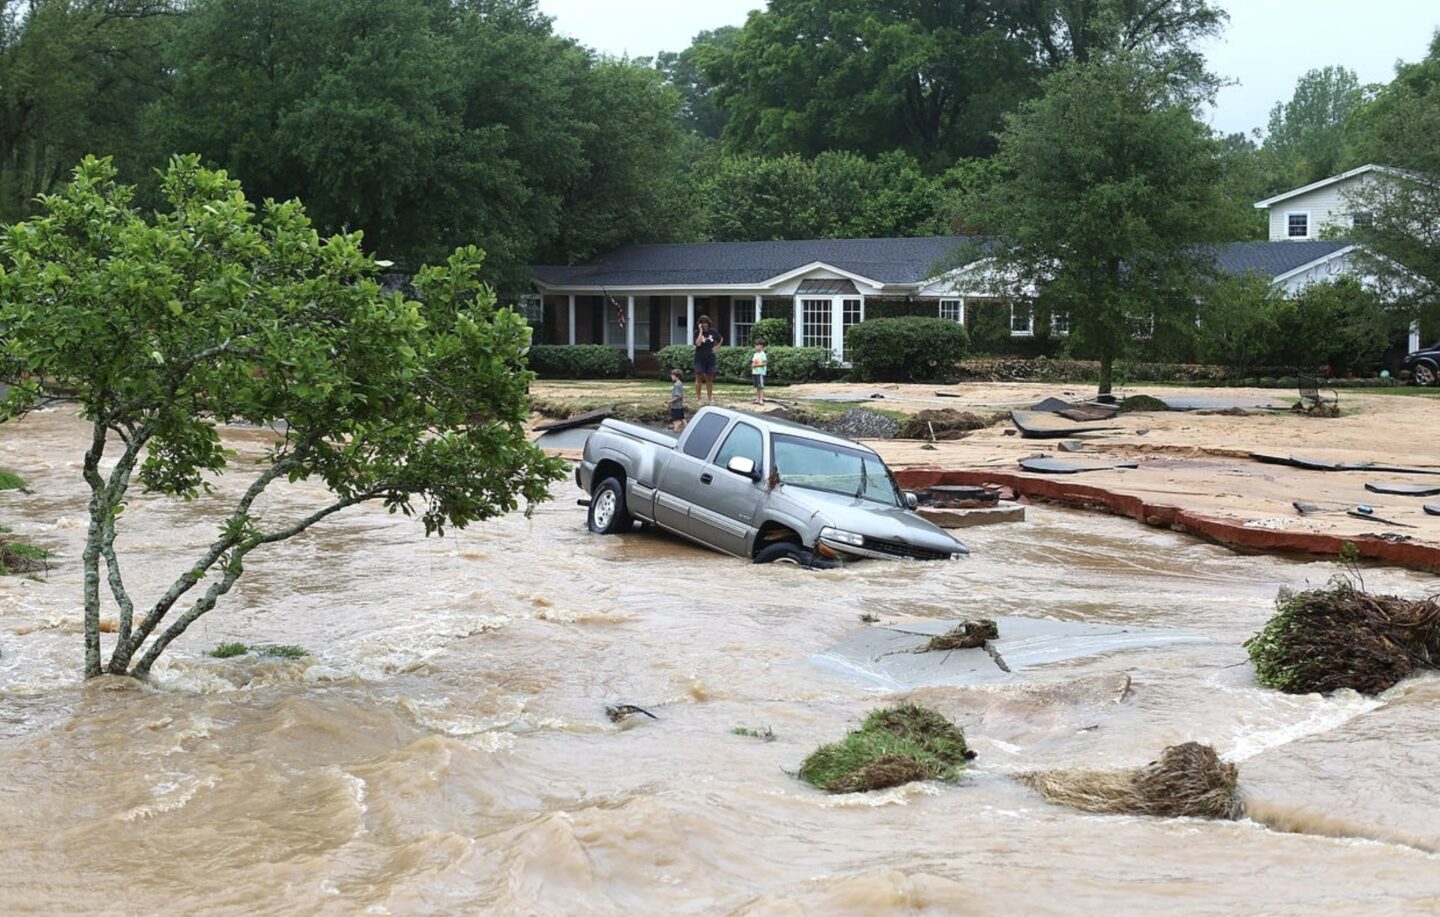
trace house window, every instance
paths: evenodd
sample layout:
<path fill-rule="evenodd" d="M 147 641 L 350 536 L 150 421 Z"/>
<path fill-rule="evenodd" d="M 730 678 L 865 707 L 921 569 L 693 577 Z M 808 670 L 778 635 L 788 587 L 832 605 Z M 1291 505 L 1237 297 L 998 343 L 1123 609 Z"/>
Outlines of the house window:
<path fill-rule="evenodd" d="M 1017 337 L 1034 335 L 1034 315 L 1032 307 L 1027 304 L 1011 304 L 1011 335 Z"/>
<path fill-rule="evenodd" d="M 1308 213 L 1287 213 L 1287 234 L 1289 238 L 1309 238 L 1309 217 Z"/>
<path fill-rule="evenodd" d="M 1067 312 L 1053 311 L 1050 318 L 1050 326 L 1051 334 L 1055 336 L 1068 336 L 1070 332 L 1070 320 Z"/>
<path fill-rule="evenodd" d="M 1148 340 L 1153 336 L 1155 329 L 1155 316 L 1153 312 L 1149 314 L 1129 317 L 1133 337 L 1138 340 Z"/>
<path fill-rule="evenodd" d="M 537 294 L 528 294 L 517 297 L 513 310 L 524 318 L 531 325 L 540 325 L 543 320 L 543 305 L 542 297 Z"/>
<path fill-rule="evenodd" d="M 604 299 L 602 304 L 606 311 L 605 344 L 626 349 L 628 341 L 624 320 L 628 307 L 625 299 Z M 642 350 L 648 351 L 650 342 L 650 312 L 648 304 L 637 299 L 635 313 L 635 347 L 637 351 Z"/>
<path fill-rule="evenodd" d="M 821 299 L 802 299 L 802 345 L 808 347 L 822 347 L 828 350 L 832 347 L 831 318 L 832 304 L 829 298 Z"/>
<path fill-rule="evenodd" d="M 732 306 L 734 333 L 733 345 L 742 347 L 750 345 L 752 331 L 755 320 L 755 302 L 753 298 L 738 298 L 733 301 Z"/>
<path fill-rule="evenodd" d="M 845 299 L 843 302 L 843 328 L 847 330 L 853 325 L 860 323 L 863 319 L 863 300 L 857 299 Z"/>
<path fill-rule="evenodd" d="M 1352 221 L 1353 228 L 1363 230 L 1369 230 L 1374 228 L 1374 218 L 1373 214 L 1367 211 L 1361 211 L 1354 214 Z"/>
<path fill-rule="evenodd" d="M 941 299 L 939 303 L 939 318 L 963 324 L 965 319 L 964 312 L 964 301 L 960 299 L 953 299 L 945 300 Z"/>

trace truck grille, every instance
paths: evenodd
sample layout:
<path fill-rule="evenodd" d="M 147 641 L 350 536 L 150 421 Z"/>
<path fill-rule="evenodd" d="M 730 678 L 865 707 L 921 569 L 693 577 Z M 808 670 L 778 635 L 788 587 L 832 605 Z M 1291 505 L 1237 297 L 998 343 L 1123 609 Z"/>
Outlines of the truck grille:
<path fill-rule="evenodd" d="M 949 560 L 953 555 L 949 552 L 940 552 L 921 547 L 876 538 L 866 537 L 864 541 L 864 548 L 880 553 L 895 557 L 922 560 Z"/>

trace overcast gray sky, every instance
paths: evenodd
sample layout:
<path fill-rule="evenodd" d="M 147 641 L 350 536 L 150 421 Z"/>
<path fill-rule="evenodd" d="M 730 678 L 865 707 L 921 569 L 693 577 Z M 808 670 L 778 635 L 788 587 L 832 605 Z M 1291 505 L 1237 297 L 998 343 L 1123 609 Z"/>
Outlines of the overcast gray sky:
<path fill-rule="evenodd" d="M 1396 60 L 1414 61 L 1422 57 L 1440 19 L 1440 3 L 1435 0 L 1221 0 L 1232 17 L 1223 37 L 1205 48 L 1215 71 L 1238 82 L 1221 92 L 1212 121 L 1217 128 L 1230 133 L 1265 126 L 1271 106 L 1291 95 L 1297 77 L 1311 69 L 1337 63 L 1355 69 L 1363 83 L 1388 81 Z M 697 32 L 727 24 L 742 25 L 748 12 L 764 5 L 760 0 L 540 0 L 539 7 L 554 18 L 556 29 L 590 47 L 612 55 L 651 56 L 662 50 L 681 51 Z"/>

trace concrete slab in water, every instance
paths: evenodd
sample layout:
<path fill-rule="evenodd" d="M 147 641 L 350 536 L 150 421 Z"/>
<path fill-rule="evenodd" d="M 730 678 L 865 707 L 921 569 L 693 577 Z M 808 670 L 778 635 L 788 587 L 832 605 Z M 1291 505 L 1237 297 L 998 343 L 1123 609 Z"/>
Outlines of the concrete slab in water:
<path fill-rule="evenodd" d="M 1127 649 L 1211 642 L 1205 637 L 1179 631 L 1139 628 L 1123 625 L 1097 624 L 1011 617 L 995 618 L 1001 636 L 983 648 L 919 653 L 932 637 L 945 633 L 957 626 L 958 620 L 917 620 L 866 628 L 811 659 L 813 663 L 896 691 L 925 686 L 999 683 L 1022 680 L 1024 668 Z"/>

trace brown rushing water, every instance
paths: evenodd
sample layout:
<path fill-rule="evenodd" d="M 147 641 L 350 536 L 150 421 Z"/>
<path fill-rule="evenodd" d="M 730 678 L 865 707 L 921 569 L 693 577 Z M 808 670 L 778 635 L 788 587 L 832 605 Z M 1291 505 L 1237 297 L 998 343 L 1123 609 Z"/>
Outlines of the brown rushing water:
<path fill-rule="evenodd" d="M 0 912 L 632 913 L 1121 912 L 1435 912 L 1440 899 L 1440 740 L 1434 728 L 1440 679 L 1413 680 L 1380 699 L 1287 697 L 1256 687 L 1240 644 L 1266 620 L 1276 587 L 1324 581 L 1331 565 L 1246 556 L 1118 519 L 1033 508 L 1029 523 L 968 531 L 973 557 L 945 565 L 869 564 L 829 573 L 753 567 L 656 535 L 590 537 L 568 483 L 540 510 L 427 541 L 413 522 L 372 509 L 352 511 L 252 563 L 236 595 L 176 643 L 150 687 L 107 681 L 82 686 L 78 562 L 84 506 L 77 464 L 84 430 L 69 416 L 51 412 L 0 429 L 0 465 L 23 474 L 36 492 L 0 495 L 0 520 L 62 555 L 47 583 L 0 579 Z M 1002 686 L 949 691 L 980 758 L 960 786 L 914 785 L 867 796 L 826 797 L 786 775 L 815 744 L 837 738 L 886 694 L 806 661 L 855 630 L 864 610 L 934 616 L 979 612 L 1182 627 L 1217 642 L 1122 653 L 1033 670 L 1054 692 Z M 1206 740 L 1237 761 L 1257 819 L 1231 823 L 1090 816 L 1049 806 L 1006 776 L 1027 767 L 1135 765 L 1151 759 L 1166 743 Z M 122 547 L 138 592 L 156 591 L 209 539 L 219 503 L 137 499 L 127 509 Z M 302 644 L 316 653 L 309 661 L 210 660 L 203 652 L 227 640 Z M 1434 579 L 1397 571 L 1367 571 L 1369 586 L 1420 594 Z M 1120 704 L 1088 693 L 1100 673 L 1129 673 L 1135 690 Z M 645 705 L 661 718 L 611 725 L 601 709 L 616 700 Z M 269 505 L 291 513 L 321 497 L 317 487 L 294 486 Z M 774 728 L 774 743 L 730 734 L 735 726 Z M 256 433 L 230 433 L 243 459 L 263 442 Z M 235 473 L 222 479 L 221 498 L 244 486 Z"/>

